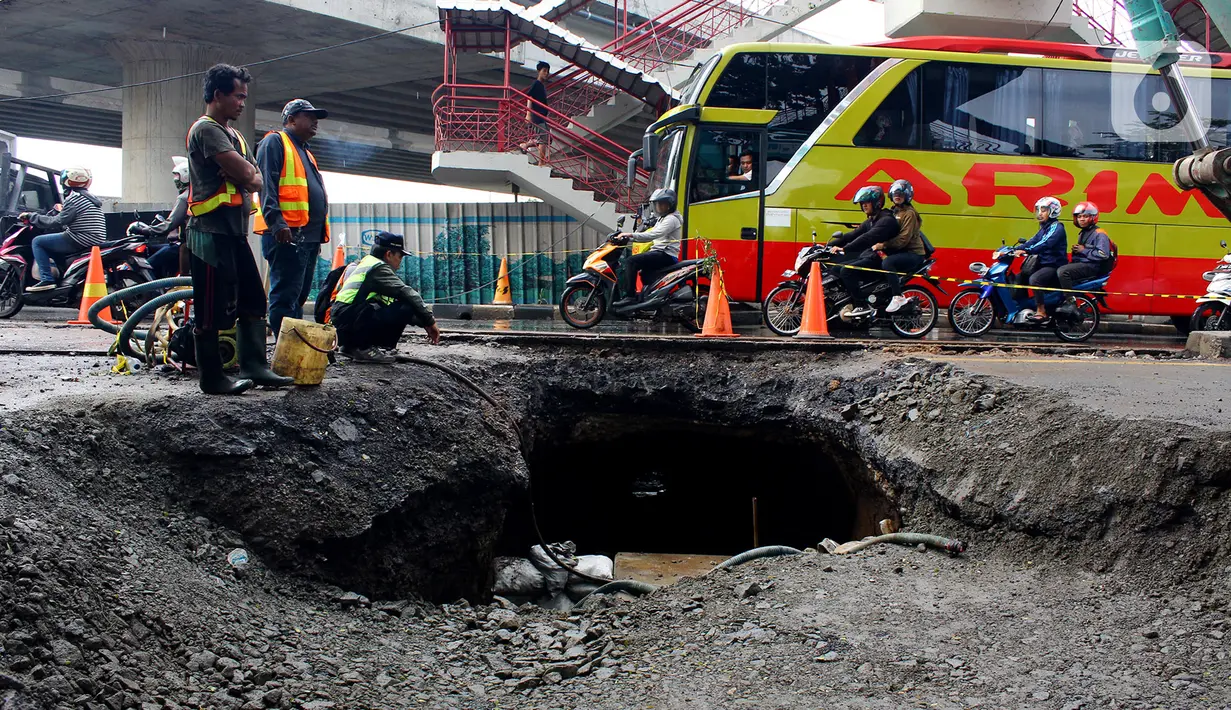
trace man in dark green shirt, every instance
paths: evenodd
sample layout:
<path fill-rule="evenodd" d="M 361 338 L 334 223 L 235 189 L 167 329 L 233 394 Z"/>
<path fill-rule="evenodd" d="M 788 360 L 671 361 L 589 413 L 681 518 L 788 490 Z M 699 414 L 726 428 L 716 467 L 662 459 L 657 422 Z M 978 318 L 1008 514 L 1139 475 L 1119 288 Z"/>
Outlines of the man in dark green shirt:
<path fill-rule="evenodd" d="M 256 385 L 281 386 L 293 383 L 293 379 L 278 376 L 268 368 L 265 332 L 266 299 L 262 280 L 247 240 L 252 193 L 260 193 L 263 181 L 245 139 L 229 124 L 240 117 L 245 106 L 251 76 L 245 69 L 219 63 L 208 70 L 204 82 L 205 114 L 192 125 L 187 136 L 190 180 L 188 203 L 191 216 L 185 244 L 190 254 L 195 312 L 194 338 L 200 388 L 207 394 L 239 394 Z M 218 331 L 235 327 L 241 380 L 223 374 Z"/>
<path fill-rule="evenodd" d="M 331 321 L 337 329 L 339 342 L 343 354 L 358 362 L 390 363 L 395 360 L 394 355 L 379 349 L 394 350 L 407 325 L 416 324 L 424 328 L 432 345 L 439 343 L 440 331 L 432 315 L 417 292 L 401 280 L 396 273 L 405 254 L 403 236 L 380 231 L 369 255 L 349 265 L 343 273 L 331 313 Z"/>

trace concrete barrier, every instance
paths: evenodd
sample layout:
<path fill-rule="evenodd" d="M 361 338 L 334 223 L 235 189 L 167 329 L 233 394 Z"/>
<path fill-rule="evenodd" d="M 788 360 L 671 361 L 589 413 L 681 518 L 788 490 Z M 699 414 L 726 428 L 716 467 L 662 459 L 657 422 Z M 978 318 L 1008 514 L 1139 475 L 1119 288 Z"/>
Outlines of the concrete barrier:
<path fill-rule="evenodd" d="M 1231 331 L 1198 331 L 1190 333 L 1186 345 L 1185 350 L 1200 358 L 1231 358 Z"/>

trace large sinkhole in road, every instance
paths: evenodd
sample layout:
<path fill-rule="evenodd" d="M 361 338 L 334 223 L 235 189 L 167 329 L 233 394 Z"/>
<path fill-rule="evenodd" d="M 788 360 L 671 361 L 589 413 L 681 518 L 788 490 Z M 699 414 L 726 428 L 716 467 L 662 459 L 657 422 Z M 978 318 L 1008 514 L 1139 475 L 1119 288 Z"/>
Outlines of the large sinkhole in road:
<path fill-rule="evenodd" d="M 826 537 L 844 541 L 875 533 L 877 521 L 894 515 L 894 509 L 874 481 L 875 472 L 854 453 L 835 443 L 763 427 L 730 427 L 669 420 L 592 417 L 547 437 L 537 437 L 527 459 L 539 524 L 546 540 L 573 540 L 582 554 L 622 552 L 731 555 L 754 547 L 754 497 L 756 541 L 761 545 L 813 546 Z M 499 554 L 521 554 L 536 540 L 523 506 L 514 506 L 507 520 Z"/>

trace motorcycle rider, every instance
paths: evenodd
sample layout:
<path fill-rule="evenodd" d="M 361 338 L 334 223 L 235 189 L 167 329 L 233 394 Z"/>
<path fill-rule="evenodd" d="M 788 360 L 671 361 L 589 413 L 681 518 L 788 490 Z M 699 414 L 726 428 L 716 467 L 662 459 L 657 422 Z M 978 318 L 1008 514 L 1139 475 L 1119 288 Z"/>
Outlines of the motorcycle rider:
<path fill-rule="evenodd" d="M 172 177 L 178 193 L 176 201 L 170 215 L 162 221 L 152 225 L 138 223 L 130 226 L 129 233 L 137 236 L 161 238 L 165 237 L 168 241 L 148 258 L 157 278 L 168 278 L 184 272 L 186 268 L 181 268 L 180 247 L 182 240 L 182 227 L 187 223 L 188 211 L 189 163 L 186 156 L 172 156 L 173 166 Z"/>
<path fill-rule="evenodd" d="M 658 216 L 657 221 L 646 231 L 631 233 L 619 233 L 612 238 L 617 243 L 630 241 L 637 242 L 653 242 L 649 250 L 626 258 L 621 277 L 621 287 L 625 297 L 613 305 L 617 307 L 631 305 L 641 299 L 636 287 L 636 280 L 639 273 L 647 273 L 668 268 L 679 260 L 682 229 L 682 217 L 676 210 L 676 194 L 672 189 L 660 188 L 652 193 L 650 200 Z"/>
<path fill-rule="evenodd" d="M 881 266 L 892 273 L 884 275 L 893 296 L 885 311 L 893 314 L 909 302 L 903 295 L 903 278 L 900 274 L 910 274 L 922 266 L 926 257 L 926 251 L 921 234 L 921 218 L 912 203 L 913 187 L 909 181 L 900 179 L 891 184 L 889 196 L 893 203 L 892 211 L 899 225 L 898 235 L 888 241 L 874 245 L 873 250 L 886 253 Z"/>
<path fill-rule="evenodd" d="M 53 273 L 53 255 L 65 256 L 78 253 L 104 243 L 106 239 L 105 219 L 101 207 L 102 201 L 88 191 L 93 176 L 87 168 L 74 167 L 64 171 L 62 184 L 65 188 L 65 199 L 58 213 L 53 215 L 42 215 L 30 212 L 21 213 L 18 219 L 36 228 L 59 231 L 38 236 L 32 240 L 32 249 L 40 280 L 25 290 L 30 293 L 52 290 L 58 285 Z"/>
<path fill-rule="evenodd" d="M 1035 217 L 1041 227 L 1034 236 L 1014 250 L 1014 256 L 1038 256 L 1037 263 L 1030 269 L 1023 267 L 1017 278 L 1017 285 L 1036 287 L 1054 287 L 1059 285 L 1056 269 L 1068 263 L 1067 235 L 1063 223 L 1058 220 L 1062 209 L 1060 201 L 1051 195 L 1038 199 L 1035 205 Z M 1033 293 L 1037 311 L 1028 317 L 1032 322 L 1041 323 L 1048 319 L 1044 303 L 1046 292 L 1036 288 Z"/>
<path fill-rule="evenodd" d="M 1076 205 L 1073 212 L 1074 225 L 1080 230 L 1078 241 L 1072 248 L 1072 262 L 1059 268 L 1057 274 L 1060 286 L 1065 289 L 1072 289 L 1075 284 L 1106 275 L 1111 267 L 1111 241 L 1106 232 L 1098 226 L 1099 210 L 1094 202 L 1081 202 Z M 1065 302 L 1073 300 L 1070 295 Z"/>
<path fill-rule="evenodd" d="M 882 265 L 880 256 L 874 248 L 896 237 L 901 232 L 900 227 L 893 213 L 885 209 L 885 192 L 879 185 L 869 185 L 859 189 L 852 200 L 853 204 L 858 204 L 867 218 L 860 226 L 848 233 L 835 232 L 826 246 L 840 248 L 843 254 L 855 255 L 841 263 L 845 265 L 879 269 Z M 839 267 L 840 278 L 851 300 L 843 309 L 843 314 L 849 317 L 862 317 L 870 314 L 874 311 L 867 302 L 861 287 L 861 282 L 867 272 Z"/>

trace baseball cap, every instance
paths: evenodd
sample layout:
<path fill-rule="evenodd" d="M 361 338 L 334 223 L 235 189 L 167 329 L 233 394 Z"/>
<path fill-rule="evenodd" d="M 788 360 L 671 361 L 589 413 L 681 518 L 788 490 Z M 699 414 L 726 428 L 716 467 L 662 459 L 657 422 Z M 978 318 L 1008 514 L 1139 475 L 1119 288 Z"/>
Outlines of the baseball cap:
<path fill-rule="evenodd" d="M 379 246 L 397 250 L 405 253 L 404 243 L 404 239 L 403 235 L 393 233 L 385 231 L 381 231 L 376 236 L 374 240 L 374 246 Z"/>
<path fill-rule="evenodd" d="M 315 108 L 307 99 L 294 99 L 286 104 L 282 111 L 282 120 L 284 124 L 292 115 L 305 112 L 310 113 L 319 119 L 327 118 L 328 114 L 326 110 Z"/>

